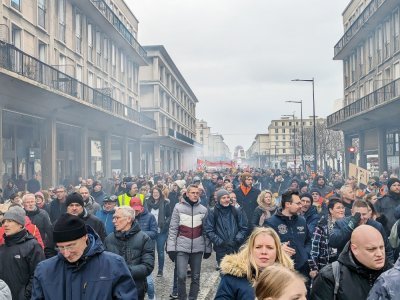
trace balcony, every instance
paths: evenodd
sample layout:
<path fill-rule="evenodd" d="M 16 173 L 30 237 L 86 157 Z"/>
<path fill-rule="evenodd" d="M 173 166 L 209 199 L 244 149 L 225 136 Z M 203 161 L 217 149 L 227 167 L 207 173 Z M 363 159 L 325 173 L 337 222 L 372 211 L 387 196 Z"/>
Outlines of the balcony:
<path fill-rule="evenodd" d="M 92 105 L 113 115 L 129 121 L 131 121 L 154 130 L 157 128 L 154 120 L 114 99 L 102 90 L 92 88 L 85 84 L 51 66 L 46 64 L 35 58 L 23 52 L 7 42 L 0 45 L 0 68 L 13 72 L 57 91 L 75 98 Z"/>
<path fill-rule="evenodd" d="M 392 100 L 394 100 L 400 97 L 400 79 L 397 79 L 367 95 L 359 99 L 327 117 L 327 124 L 328 128 L 340 129 L 338 125 L 354 117 L 359 116 L 393 102 Z M 375 117 L 380 118 L 383 117 L 374 111 Z M 386 118 L 389 116 L 386 111 Z M 398 106 L 396 111 L 398 111 Z"/>
<path fill-rule="evenodd" d="M 121 35 L 136 51 L 145 62 L 147 58 L 147 54 L 146 52 L 119 18 L 108 5 L 104 0 L 90 0 L 97 9 Z"/>
<path fill-rule="evenodd" d="M 339 60 L 344 58 L 349 53 L 345 53 L 345 49 L 348 48 L 350 53 L 352 48 L 357 46 L 358 41 L 356 39 L 362 34 L 360 34 L 363 29 L 365 29 L 366 34 L 370 34 L 383 19 L 391 13 L 398 3 L 398 1 L 394 0 L 372 0 L 347 30 L 339 41 L 334 48 L 334 59 Z M 364 39 L 366 37 L 360 37 Z"/>
<path fill-rule="evenodd" d="M 178 140 L 182 141 L 191 145 L 194 145 L 194 140 L 174 130 L 169 128 L 168 131 L 168 135 L 172 137 L 177 139 Z"/>

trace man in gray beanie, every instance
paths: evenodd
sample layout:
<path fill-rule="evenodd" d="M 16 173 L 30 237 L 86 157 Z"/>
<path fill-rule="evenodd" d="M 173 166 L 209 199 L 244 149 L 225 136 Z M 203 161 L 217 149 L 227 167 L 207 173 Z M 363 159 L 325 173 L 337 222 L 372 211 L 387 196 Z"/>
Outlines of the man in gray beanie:
<path fill-rule="evenodd" d="M 4 244 L 0 246 L 0 277 L 10 288 L 12 295 L 12 299 L 31 299 L 33 273 L 37 264 L 41 261 L 45 259 L 42 248 L 37 241 L 25 228 L 25 211 L 20 207 L 15 206 L 10 208 L 4 215 L 2 222 L 4 230 Z"/>
<path fill-rule="evenodd" d="M 206 234 L 213 244 L 213 248 L 215 251 L 218 266 L 220 262 L 225 255 L 236 252 L 243 243 L 245 241 L 248 228 L 247 225 L 248 224 L 246 215 L 241 209 L 230 205 L 231 201 L 229 196 L 229 192 L 224 189 L 219 189 L 216 193 L 216 204 L 214 208 L 209 211 L 206 217 L 205 226 Z"/>

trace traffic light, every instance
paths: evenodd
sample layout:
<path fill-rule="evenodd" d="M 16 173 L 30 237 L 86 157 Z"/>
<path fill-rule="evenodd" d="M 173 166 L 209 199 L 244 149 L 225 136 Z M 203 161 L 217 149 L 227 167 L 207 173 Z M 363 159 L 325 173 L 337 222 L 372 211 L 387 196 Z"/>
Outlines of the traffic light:
<path fill-rule="evenodd" d="M 355 154 L 356 148 L 353 146 L 352 146 L 348 148 L 348 150 L 350 153 L 350 159 L 355 159 Z"/>

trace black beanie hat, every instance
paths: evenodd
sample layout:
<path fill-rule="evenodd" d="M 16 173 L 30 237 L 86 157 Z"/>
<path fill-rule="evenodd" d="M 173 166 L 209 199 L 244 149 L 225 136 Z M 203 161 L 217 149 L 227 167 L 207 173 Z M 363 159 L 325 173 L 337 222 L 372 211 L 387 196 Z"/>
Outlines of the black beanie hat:
<path fill-rule="evenodd" d="M 79 193 L 75 192 L 70 194 L 69 194 L 66 199 L 65 204 L 67 208 L 71 203 L 76 203 L 84 207 L 84 203 L 83 198 Z"/>
<path fill-rule="evenodd" d="M 313 203 L 313 198 L 311 194 L 309 193 L 303 193 L 300 195 L 300 199 L 301 198 L 305 197 L 310 199 L 312 205 Z"/>
<path fill-rule="evenodd" d="M 398 183 L 400 183 L 400 180 L 397 178 L 390 178 L 387 183 L 387 187 L 389 191 L 391 186 L 391 185 L 397 182 Z"/>
<path fill-rule="evenodd" d="M 87 230 L 84 221 L 80 218 L 76 216 L 69 214 L 66 213 L 62 214 L 54 225 L 53 234 L 53 239 L 54 243 L 67 242 L 76 240 L 82 237 L 87 234 Z"/>

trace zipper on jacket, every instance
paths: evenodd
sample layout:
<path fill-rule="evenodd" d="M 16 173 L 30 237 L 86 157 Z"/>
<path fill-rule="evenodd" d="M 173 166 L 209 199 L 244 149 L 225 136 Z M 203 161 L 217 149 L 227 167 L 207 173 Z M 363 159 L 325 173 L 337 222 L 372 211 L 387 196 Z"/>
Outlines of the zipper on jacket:
<path fill-rule="evenodd" d="M 191 243 L 191 253 L 193 253 L 193 224 L 194 226 L 193 220 L 194 214 L 193 216 L 194 205 L 191 205 L 192 209 L 192 225 L 191 236 L 192 234 Z"/>

